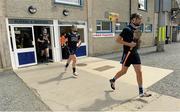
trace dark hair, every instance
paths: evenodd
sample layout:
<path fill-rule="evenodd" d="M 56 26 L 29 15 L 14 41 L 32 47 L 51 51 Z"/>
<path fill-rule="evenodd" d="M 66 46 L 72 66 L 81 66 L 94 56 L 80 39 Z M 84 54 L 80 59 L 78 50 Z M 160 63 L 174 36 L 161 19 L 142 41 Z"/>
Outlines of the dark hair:
<path fill-rule="evenodd" d="M 65 35 L 67 33 L 64 32 L 60 34 L 62 35 L 61 36 Z"/>
<path fill-rule="evenodd" d="M 142 15 L 138 13 L 135 13 L 131 14 L 130 20 L 134 19 L 135 18 L 142 18 Z"/>

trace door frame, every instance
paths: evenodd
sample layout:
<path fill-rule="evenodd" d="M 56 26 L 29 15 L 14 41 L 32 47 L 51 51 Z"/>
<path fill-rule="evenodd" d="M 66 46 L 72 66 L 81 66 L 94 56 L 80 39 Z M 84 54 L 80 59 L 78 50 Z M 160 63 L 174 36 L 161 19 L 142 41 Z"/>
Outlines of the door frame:
<path fill-rule="evenodd" d="M 53 62 L 55 62 L 55 43 L 54 30 L 54 26 L 52 25 L 42 24 L 44 25 L 40 24 L 33 24 L 33 27 L 39 26 L 44 27 L 49 27 L 50 29 L 50 35 L 49 35 L 51 40 L 52 54 Z"/>
<path fill-rule="evenodd" d="M 89 52 L 88 51 L 88 36 L 87 32 L 88 34 L 87 30 L 87 26 L 86 21 L 84 25 L 80 24 L 76 24 L 77 28 L 83 28 L 84 30 L 84 43 L 81 43 L 81 46 L 86 46 L 86 55 L 84 56 L 77 57 L 80 58 L 87 57 Z M 57 37 L 60 37 L 61 32 L 60 31 L 60 27 L 65 26 L 71 26 L 74 24 L 72 23 L 70 24 L 59 24 L 58 26 L 59 36 Z M 60 60 L 62 61 L 63 60 L 62 57 L 62 51 L 60 50 L 59 49 L 60 53 Z M 61 49 L 61 45 L 59 48 Z"/>
<path fill-rule="evenodd" d="M 26 67 L 24 66 L 18 66 L 18 59 L 16 57 L 17 53 L 15 53 L 15 48 L 17 47 L 13 44 L 11 44 L 11 40 L 10 39 L 14 34 L 13 35 L 14 31 L 12 33 L 12 27 L 32 27 L 33 37 L 34 40 L 33 43 L 35 50 L 34 54 L 35 53 L 36 60 L 36 64 L 27 64 L 27 66 L 35 65 L 38 64 L 37 61 L 36 47 L 35 42 L 34 27 L 35 26 L 46 26 L 50 28 L 51 43 L 52 45 L 52 54 L 53 62 L 55 62 L 55 58 L 56 58 L 54 54 L 55 53 L 54 48 L 55 50 L 55 42 L 54 38 L 55 40 L 54 33 L 54 26 L 52 25 L 46 24 L 7 24 L 7 29 L 8 37 L 10 52 L 12 64 L 13 69 L 17 69 L 21 67 Z M 11 30 L 10 32 L 9 30 L 9 26 Z M 12 38 L 12 43 L 14 43 L 13 40 Z M 7 22 L 8 23 L 8 19 L 6 20 Z M 13 50 L 12 48 L 13 46 Z"/>
<path fill-rule="evenodd" d="M 17 67 L 16 62 L 14 50 L 14 45 L 12 45 L 12 40 L 11 42 L 12 35 L 11 33 L 13 32 L 11 31 L 12 29 L 10 31 L 11 26 L 15 26 L 19 27 L 24 26 L 24 27 L 29 26 L 33 26 L 31 27 L 38 26 L 46 26 L 50 27 L 51 38 L 52 44 L 52 51 L 53 61 L 56 62 L 57 62 L 56 58 L 58 57 L 55 55 L 56 51 L 55 52 L 56 48 L 56 44 L 55 46 L 56 42 L 56 37 L 55 37 L 57 32 L 55 32 L 56 26 L 57 25 L 58 27 L 58 23 L 53 24 L 55 23 L 54 22 L 55 20 L 47 20 L 45 21 L 50 21 L 50 22 L 52 21 L 52 23 L 44 24 L 37 24 L 39 23 L 35 24 L 29 24 L 29 21 L 28 24 L 20 23 L 21 21 L 20 22 L 16 21 L 15 21 L 16 19 L 11 18 L 7 18 L 5 19 L 6 21 L 6 27 L 8 39 L 9 48 L 10 52 L 11 61 L 11 65 L 13 69 L 18 69 L 18 65 Z M 36 22 L 36 19 L 25 19 L 25 20 L 30 21 L 35 20 Z M 11 23 L 10 24 L 9 20 L 12 20 L 13 20 L 13 22 L 11 21 Z M 37 54 L 35 54 L 36 56 L 36 61 L 37 59 Z M 24 19 L 17 19 L 19 20 L 23 20 Z M 33 30 L 33 34 L 34 36 L 34 32 Z M 14 23 L 14 22 L 18 22 L 16 23 Z M 33 38 L 35 39 L 35 37 Z M 35 42 L 35 40 L 33 41 Z M 35 47 L 36 49 L 36 46 Z"/>

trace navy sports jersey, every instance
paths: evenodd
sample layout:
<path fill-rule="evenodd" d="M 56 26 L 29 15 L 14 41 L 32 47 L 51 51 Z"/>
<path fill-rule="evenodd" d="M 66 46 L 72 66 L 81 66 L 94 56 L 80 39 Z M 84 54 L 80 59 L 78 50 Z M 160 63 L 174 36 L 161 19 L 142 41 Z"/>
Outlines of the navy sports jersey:
<path fill-rule="evenodd" d="M 134 30 L 137 30 L 130 25 L 127 26 L 127 27 L 123 29 L 123 30 L 120 34 L 120 35 L 123 39 L 125 42 L 131 43 L 132 42 L 134 38 L 133 39 L 134 34 L 133 36 Z M 127 53 L 130 49 L 130 47 L 128 46 L 123 45 L 124 50 L 122 51 L 125 53 Z M 132 51 L 132 53 L 135 53 L 137 51 L 137 47 L 135 46 Z"/>
<path fill-rule="evenodd" d="M 139 55 L 137 51 L 137 45 L 132 49 L 131 53 L 128 58 L 125 64 L 126 67 L 128 67 L 132 64 L 141 64 L 140 56 Z M 129 43 L 133 41 L 134 39 L 134 30 L 137 30 L 134 28 L 130 25 L 129 25 L 125 28 L 124 28 L 120 35 L 122 37 L 124 41 Z M 127 54 L 130 49 L 130 47 L 128 46 L 123 45 L 123 55 L 121 61 L 122 65 L 123 64 L 126 58 Z"/>
<path fill-rule="evenodd" d="M 68 47 L 73 49 L 77 48 L 77 44 L 80 39 L 80 35 L 77 33 L 75 34 L 71 32 L 72 33 L 69 33 L 66 35 L 68 39 Z"/>
<path fill-rule="evenodd" d="M 49 47 L 48 39 L 49 41 L 48 36 L 49 35 L 45 35 L 41 34 L 39 39 L 44 42 L 39 42 L 40 46 L 41 49 L 45 49 Z"/>
<path fill-rule="evenodd" d="M 71 32 L 69 34 L 68 32 L 66 36 L 68 39 L 68 46 L 70 54 L 75 54 L 77 49 L 77 43 L 78 43 L 80 39 L 80 35 L 77 33 L 75 34 Z"/>

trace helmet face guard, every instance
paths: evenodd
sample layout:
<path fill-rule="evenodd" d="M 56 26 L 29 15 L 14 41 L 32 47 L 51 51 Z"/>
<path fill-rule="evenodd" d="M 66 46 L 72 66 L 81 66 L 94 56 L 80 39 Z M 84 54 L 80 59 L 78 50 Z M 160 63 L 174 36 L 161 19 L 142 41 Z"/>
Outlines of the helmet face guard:
<path fill-rule="evenodd" d="M 71 30 L 75 32 L 77 32 L 77 30 L 78 30 L 76 25 L 72 25 Z"/>

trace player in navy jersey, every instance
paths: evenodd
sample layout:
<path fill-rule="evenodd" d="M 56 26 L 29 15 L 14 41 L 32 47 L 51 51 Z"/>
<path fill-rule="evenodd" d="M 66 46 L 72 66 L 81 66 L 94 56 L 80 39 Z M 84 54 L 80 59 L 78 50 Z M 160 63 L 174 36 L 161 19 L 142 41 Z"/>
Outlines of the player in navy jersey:
<path fill-rule="evenodd" d="M 133 13 L 130 18 L 130 24 L 125 28 L 123 30 L 117 39 L 116 39 L 118 43 L 123 44 L 123 53 L 121 61 L 122 65 L 122 66 L 121 70 L 117 72 L 117 73 L 113 78 L 109 80 L 112 89 L 115 90 L 115 81 L 120 77 L 126 73 L 130 65 L 132 64 L 135 70 L 137 78 L 137 82 L 139 87 L 139 96 L 142 97 L 146 97 L 151 96 L 151 94 L 145 93 L 143 90 L 143 83 L 141 67 L 141 62 L 140 57 L 137 51 L 137 44 L 134 37 L 134 32 L 140 25 L 142 20 L 142 16 L 141 15 L 137 13 Z"/>
<path fill-rule="evenodd" d="M 76 71 L 76 60 L 77 62 L 76 54 L 77 48 L 79 48 L 81 44 L 80 35 L 77 31 L 77 26 L 73 25 L 71 28 L 71 32 L 70 32 L 66 34 L 66 38 L 68 38 L 68 46 L 69 54 L 70 54 L 66 64 L 65 66 L 65 70 L 66 72 L 68 65 L 69 67 L 69 65 L 72 60 L 72 64 L 73 74 L 75 76 L 79 75 L 78 74 Z"/>

